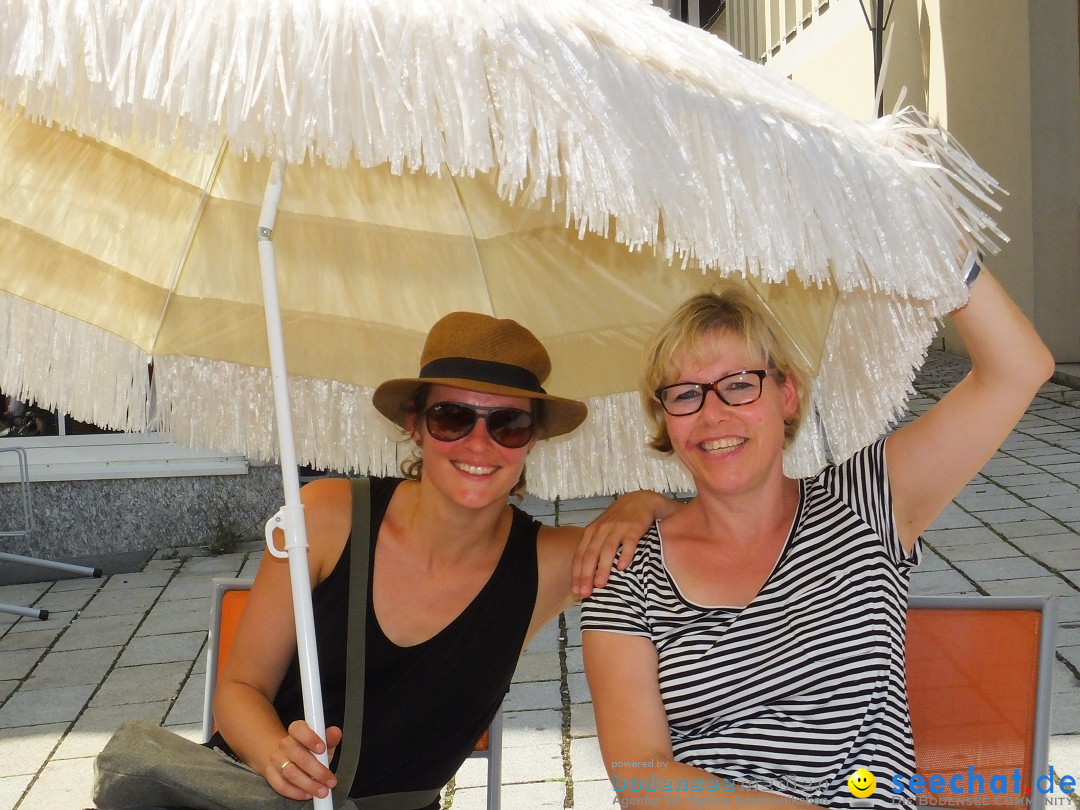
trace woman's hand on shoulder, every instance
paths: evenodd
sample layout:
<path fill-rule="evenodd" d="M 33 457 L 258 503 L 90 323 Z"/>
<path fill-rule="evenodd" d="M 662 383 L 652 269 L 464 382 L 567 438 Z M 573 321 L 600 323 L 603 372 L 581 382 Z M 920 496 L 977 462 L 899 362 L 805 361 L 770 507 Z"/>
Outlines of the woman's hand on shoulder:
<path fill-rule="evenodd" d="M 572 593 L 581 598 L 589 596 L 595 588 L 605 587 L 612 565 L 617 561 L 618 570 L 625 570 L 632 560 L 640 540 L 655 520 L 667 518 L 682 508 L 683 504 L 652 491 L 640 490 L 619 497 L 585 529 L 574 556 L 572 575 Z"/>
<path fill-rule="evenodd" d="M 668 517 L 681 509 L 683 504 L 650 491 L 638 491 L 621 497 L 608 507 L 603 514 L 586 529 L 575 526 L 554 527 L 546 525 L 540 527 L 537 546 L 539 577 L 537 604 L 529 631 L 529 638 L 554 616 L 607 583 L 610 570 L 621 547 L 618 565 L 624 570 L 632 560 L 639 541 L 654 520 Z"/>

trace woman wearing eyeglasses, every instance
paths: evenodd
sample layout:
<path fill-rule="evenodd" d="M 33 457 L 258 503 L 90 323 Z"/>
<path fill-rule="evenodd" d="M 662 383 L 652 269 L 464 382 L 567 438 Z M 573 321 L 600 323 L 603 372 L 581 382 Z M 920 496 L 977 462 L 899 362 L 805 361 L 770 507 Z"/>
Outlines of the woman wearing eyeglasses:
<path fill-rule="evenodd" d="M 807 380 L 759 302 L 738 288 L 691 298 L 662 327 L 647 352 L 643 394 L 656 448 L 674 453 L 694 477 L 697 493 L 684 510 L 652 526 L 625 571 L 618 571 L 583 606 L 584 656 L 604 762 L 624 803 L 695 807 L 752 803 L 802 807 L 893 807 L 914 805 L 914 797 L 891 792 L 891 775 L 915 773 L 904 677 L 904 638 L 908 572 L 919 559 L 918 536 L 994 453 L 1053 370 L 1053 360 L 1031 325 L 985 271 L 971 289 L 970 302 L 951 317 L 972 359 L 972 372 L 925 414 L 812 478 L 797 480 L 784 476 L 781 453 L 797 433 L 807 399 Z M 850 777 L 861 767 L 876 775 L 876 788 Z"/>
<path fill-rule="evenodd" d="M 350 797 L 421 791 L 431 794 L 416 807 L 438 808 L 438 791 L 452 778 L 494 716 L 508 688 L 519 654 L 541 626 L 605 579 L 618 545 L 635 543 L 653 518 L 678 509 L 672 501 L 650 492 L 626 496 L 609 509 L 602 527 L 583 538 L 582 529 L 544 527 L 507 502 L 509 494 L 523 488 L 525 459 L 537 441 L 570 432 L 587 417 L 585 404 L 546 393 L 541 385 L 551 371 L 547 351 L 529 331 L 513 321 L 460 311 L 444 317 L 428 333 L 418 377 L 384 382 L 374 393 L 375 408 L 405 430 L 420 454 L 405 466 L 407 479 L 371 479 L 372 583 L 368 606 L 365 695 L 360 759 Z M 332 773 L 315 758 L 325 744 L 305 724 L 298 676 L 287 564 L 265 554 L 218 688 L 213 709 L 220 734 L 212 741 L 262 773 L 277 792 L 297 800 L 324 795 L 337 784 Z M 347 480 L 326 478 L 303 487 L 316 626 L 336 635 L 335 651 L 319 649 L 328 743 L 332 750 L 341 741 L 352 490 Z"/>

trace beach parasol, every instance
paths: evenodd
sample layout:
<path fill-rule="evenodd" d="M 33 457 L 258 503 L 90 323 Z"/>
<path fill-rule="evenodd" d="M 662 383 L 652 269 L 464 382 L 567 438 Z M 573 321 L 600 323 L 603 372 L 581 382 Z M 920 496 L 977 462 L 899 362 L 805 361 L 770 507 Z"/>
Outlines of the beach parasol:
<path fill-rule="evenodd" d="M 0 101 L 5 104 L 2 207 L 0 389 L 111 427 L 165 427 L 183 441 L 273 457 L 270 403 L 277 402 L 283 474 L 300 462 L 377 473 L 396 466 L 386 434 L 367 407 L 371 386 L 387 377 L 412 373 L 424 332 L 446 310 L 473 309 L 519 318 L 553 350 L 553 391 L 589 399 L 591 420 L 577 435 L 539 447 L 530 463 L 530 488 L 541 495 L 607 493 L 638 486 L 684 488 L 686 476 L 646 455 L 634 389 L 639 348 L 650 328 L 687 294 L 722 276 L 751 284 L 777 315 L 814 374 L 810 418 L 785 462 L 789 474 L 806 474 L 870 441 L 898 415 L 939 318 L 966 299 L 955 265 L 968 247 L 988 245 L 994 228 L 978 204 L 995 186 L 963 153 L 913 113 L 866 124 L 852 121 L 709 35 L 675 22 L 643 0 L 278 0 L 48 3 L 10 0 L 0 30 Z M 306 634 L 298 570 L 307 582 L 297 485 L 286 483 L 285 523 L 302 647 Z M 267 346 L 249 344 L 250 320 L 266 311 L 270 346 L 289 345 L 289 369 L 267 374 Z M 142 299 L 151 304 L 135 339 L 108 318 Z M 272 282 L 262 292 L 248 274 L 256 224 L 265 282 L 280 276 L 282 309 Z M 299 421 L 296 442 L 289 436 L 286 379 Z M 342 309 L 353 298 L 368 304 L 356 321 Z M 145 179 L 120 180 L 120 163 Z M 45 151 L 17 169 L 8 160 Z M 182 236 L 167 240 L 164 226 L 177 223 Z M 453 204 L 438 214 L 427 208 L 436 199 Z M 173 186 L 186 203 L 164 201 Z"/>

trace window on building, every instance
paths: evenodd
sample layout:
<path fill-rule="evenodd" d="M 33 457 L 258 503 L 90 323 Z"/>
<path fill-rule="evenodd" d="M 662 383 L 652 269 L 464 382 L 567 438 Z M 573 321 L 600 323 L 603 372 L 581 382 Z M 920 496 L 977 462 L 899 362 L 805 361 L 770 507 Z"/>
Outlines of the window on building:
<path fill-rule="evenodd" d="M 37 403 L 19 400 L 0 391 L 0 450 L 20 450 L 20 452 L 0 452 L 0 484 L 19 482 L 26 475 L 30 481 L 53 481 L 246 474 L 250 468 L 247 459 L 235 454 L 178 446 L 167 433 L 126 433 L 75 420 L 69 416 L 39 407 Z M 20 455 L 27 460 L 27 466 L 21 466 Z"/>
<path fill-rule="evenodd" d="M 76 420 L 68 415 L 42 408 L 34 402 L 26 402 L 7 395 L 0 391 L 0 438 L 22 438 L 119 433 L 92 424 Z"/>

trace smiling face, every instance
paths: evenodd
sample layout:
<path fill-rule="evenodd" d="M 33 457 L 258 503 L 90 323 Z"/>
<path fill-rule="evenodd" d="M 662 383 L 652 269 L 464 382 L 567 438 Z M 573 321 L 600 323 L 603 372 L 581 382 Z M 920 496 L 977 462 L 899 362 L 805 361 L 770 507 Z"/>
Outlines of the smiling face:
<path fill-rule="evenodd" d="M 738 406 L 725 405 L 713 391 L 707 391 L 702 409 L 694 414 L 681 416 L 663 415 L 674 452 L 693 477 L 698 491 L 720 494 L 737 494 L 775 476 L 782 476 L 782 453 L 784 441 L 785 419 L 790 419 L 798 408 L 798 396 L 792 379 L 778 382 L 774 374 L 763 379 L 760 398 L 752 403 Z M 664 383 L 689 382 L 710 383 L 731 373 L 767 367 L 767 362 L 748 348 L 743 338 L 729 330 L 718 330 L 707 336 L 699 352 L 675 354 L 675 373 Z"/>
<path fill-rule="evenodd" d="M 859 768 L 850 775 L 848 782 L 849 791 L 852 795 L 858 798 L 864 798 L 873 794 L 876 788 L 876 778 L 870 771 L 864 768 Z"/>
<path fill-rule="evenodd" d="M 421 480 L 425 486 L 432 486 L 454 503 L 467 508 L 480 509 L 496 503 L 504 504 L 521 475 L 528 453 L 535 443 L 536 437 L 522 448 L 513 449 L 501 446 L 490 437 L 485 420 L 481 418 L 466 436 L 453 442 L 439 441 L 428 434 L 423 413 L 414 418 L 410 417 L 409 429 L 413 437 L 420 445 L 424 460 Z M 531 401 L 526 398 L 481 393 L 447 386 L 434 385 L 429 388 L 425 408 L 440 402 L 457 402 L 484 408 L 503 407 L 531 410 Z"/>

